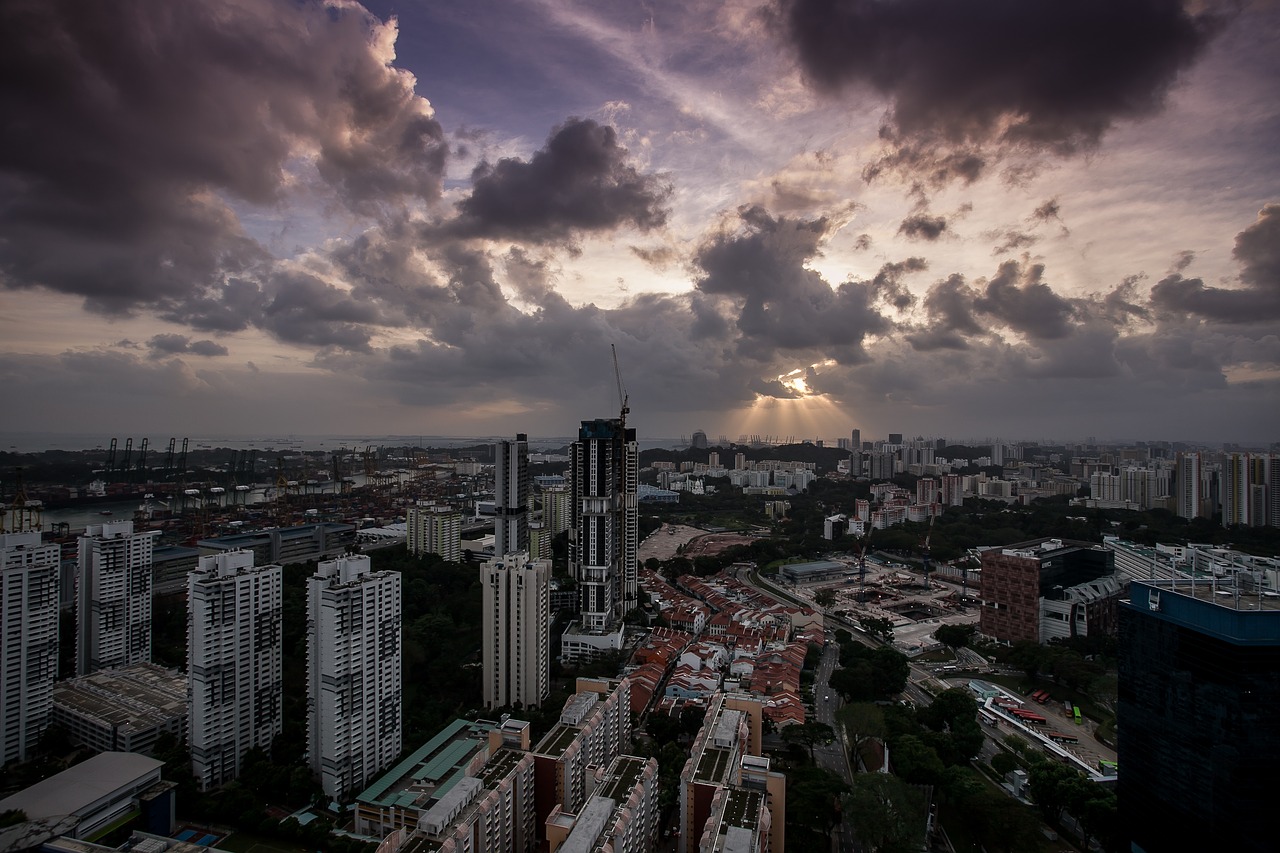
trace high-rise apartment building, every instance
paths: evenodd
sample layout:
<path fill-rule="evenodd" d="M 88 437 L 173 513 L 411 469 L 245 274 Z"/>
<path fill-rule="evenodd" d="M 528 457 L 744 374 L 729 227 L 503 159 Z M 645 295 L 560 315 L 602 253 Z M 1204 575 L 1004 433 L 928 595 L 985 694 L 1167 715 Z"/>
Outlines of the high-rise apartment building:
<path fill-rule="evenodd" d="M 357 789 L 397 757 L 402 747 L 401 686 L 401 588 L 399 572 L 373 571 L 368 555 L 354 555 L 320 563 L 308 582 L 308 761 L 327 796 L 338 799 Z"/>
<path fill-rule="evenodd" d="M 571 488 L 565 485 L 547 487 L 542 490 L 543 524 L 549 535 L 553 537 L 570 529 L 572 525 L 573 513 L 572 515 L 573 495 Z"/>
<path fill-rule="evenodd" d="M 518 552 L 492 558 L 481 566 L 480 575 L 483 591 L 482 657 L 484 702 L 487 709 L 519 704 L 524 708 L 540 706 L 550 691 L 550 562 L 530 559 L 527 553 Z"/>
<path fill-rule="evenodd" d="M 450 506 L 432 503 L 427 503 L 409 509 L 407 516 L 407 546 L 409 553 L 417 555 L 433 553 L 450 562 L 458 562 L 462 560 L 461 538 L 462 516 L 460 511 Z"/>
<path fill-rule="evenodd" d="M 81 676 L 102 668 L 113 668 L 151 660 L 152 564 L 154 540 L 160 535 L 158 531 L 134 532 L 133 521 L 118 521 L 88 526 L 80 539 L 76 586 L 76 673 Z"/>
<path fill-rule="evenodd" d="M 58 657 L 60 546 L 54 543 L 44 544 L 38 531 L 0 534 L 0 737 L 4 738 L 0 750 L 0 765 L 15 761 L 25 761 L 47 727 L 51 714 L 53 685 L 57 677 Z"/>
<path fill-rule="evenodd" d="M 903 442 L 903 435 L 901 434 L 889 433 L 887 443 L 891 445 L 900 446 Z"/>
<path fill-rule="evenodd" d="M 1192 850 L 1226 850 L 1257 853 L 1276 849 L 1276 834 L 1271 815 L 1276 768 L 1280 757 L 1280 605 L 1241 572 L 1239 586 L 1210 576 L 1199 579 L 1134 580 L 1120 609 L 1117 721 L 1125 733 L 1119 742 L 1118 800 L 1121 820 L 1135 851 L 1170 853 Z"/>
<path fill-rule="evenodd" d="M 855 451 L 860 451 L 862 446 L 862 442 L 860 429 L 854 428 L 851 433 L 851 448 Z"/>
<path fill-rule="evenodd" d="M 1224 461 L 1222 473 L 1222 523 L 1224 527 L 1252 524 L 1251 504 L 1253 495 L 1250 486 L 1250 467 L 1248 454 L 1233 453 L 1228 455 Z"/>
<path fill-rule="evenodd" d="M 580 589 L 581 628 L 591 631 L 604 631 L 620 624 L 623 615 L 638 605 L 638 579 L 636 559 L 638 540 L 638 448 L 635 429 L 626 428 L 622 419 L 598 419 L 581 423 L 579 438 L 571 447 L 571 478 L 574 497 L 569 559 L 572 572 Z"/>
<path fill-rule="evenodd" d="M 268 750 L 282 727 L 282 639 L 281 634 L 282 568 L 277 565 L 255 566 L 252 551 L 234 551 L 200 557 L 197 568 L 188 575 L 188 666 L 190 707 L 189 730 L 193 774 L 201 790 L 218 787 L 238 777 L 243 754 L 253 746 Z"/>
<path fill-rule="evenodd" d="M 495 474 L 495 555 L 500 556 L 510 553 L 529 551 L 528 517 L 530 492 L 527 434 L 517 434 L 515 440 L 504 440 L 494 444 Z"/>

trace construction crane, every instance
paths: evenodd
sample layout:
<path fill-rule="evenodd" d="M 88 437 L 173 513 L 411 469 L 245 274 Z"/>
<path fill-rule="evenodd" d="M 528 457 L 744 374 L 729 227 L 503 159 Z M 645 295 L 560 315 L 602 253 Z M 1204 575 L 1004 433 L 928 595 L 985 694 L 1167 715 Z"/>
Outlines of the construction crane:
<path fill-rule="evenodd" d="M 23 479 L 21 466 L 14 469 L 15 475 L 15 492 L 11 503 L 6 507 L 0 504 L 0 533 L 38 532 L 42 530 L 42 501 L 28 501 Z"/>
<path fill-rule="evenodd" d="M 922 545 L 924 580 L 926 589 L 931 589 L 929 578 L 930 572 L 930 550 L 931 530 L 933 522 L 936 517 L 931 514 Z"/>
<path fill-rule="evenodd" d="M 630 410 L 628 405 L 629 399 L 624 389 L 621 377 L 615 345 L 611 344 L 611 349 L 620 405 L 620 419 L 623 427 L 625 427 L 626 417 Z"/>
<path fill-rule="evenodd" d="M 863 539 L 861 551 L 859 557 L 859 578 L 860 582 L 859 597 L 859 602 L 865 604 L 865 586 L 866 564 L 866 557 L 873 528 L 868 527 L 866 534 Z"/>

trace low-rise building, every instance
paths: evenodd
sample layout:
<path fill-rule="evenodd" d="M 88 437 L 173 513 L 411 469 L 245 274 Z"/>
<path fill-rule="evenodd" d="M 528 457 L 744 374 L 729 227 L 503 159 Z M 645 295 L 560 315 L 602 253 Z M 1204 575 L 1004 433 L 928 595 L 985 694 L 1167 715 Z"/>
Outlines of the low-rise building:
<path fill-rule="evenodd" d="M 73 741 L 100 752 L 150 753 L 161 733 L 168 732 L 180 740 L 186 736 L 188 717 L 188 678 L 185 674 L 149 663 L 137 663 L 125 667 L 104 670 L 56 683 L 53 689 L 52 722 L 66 729 Z"/>

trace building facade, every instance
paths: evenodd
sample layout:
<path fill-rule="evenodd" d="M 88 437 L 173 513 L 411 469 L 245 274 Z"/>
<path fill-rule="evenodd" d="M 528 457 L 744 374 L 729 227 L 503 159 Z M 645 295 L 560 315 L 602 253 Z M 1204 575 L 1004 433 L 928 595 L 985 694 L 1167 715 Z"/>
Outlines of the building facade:
<path fill-rule="evenodd" d="M 528 513 L 529 509 L 530 489 L 527 434 L 517 434 L 515 440 L 504 440 L 494 444 L 495 472 L 495 555 L 500 556 L 512 553 L 529 551 Z"/>
<path fill-rule="evenodd" d="M 1136 851 L 1160 853 L 1190 850 L 1226 850 L 1257 853 L 1276 849 L 1276 832 L 1271 818 L 1275 769 L 1280 763 L 1280 608 L 1272 596 L 1210 579 L 1195 580 L 1134 580 L 1120 611 L 1118 721 L 1125 734 L 1119 741 L 1118 800 L 1121 820 Z"/>
<path fill-rule="evenodd" d="M 1097 632 L 1107 632 L 1106 624 L 1114 627 L 1114 617 L 1107 617 L 1106 608 L 1114 609 L 1119 587 L 1093 583 L 1114 576 L 1114 552 L 1096 543 L 1056 539 L 1041 539 L 983 551 L 981 556 L 983 601 L 979 625 L 980 633 L 1001 642 L 1011 643 L 1023 640 L 1042 642 L 1041 623 L 1044 618 L 1056 622 L 1066 615 L 1070 620 L 1061 631 L 1055 629 L 1052 636 L 1075 636 L 1087 634 L 1091 618 Z M 1087 587 L 1073 594 L 1072 589 L 1082 585 Z"/>
<path fill-rule="evenodd" d="M 60 545 L 43 544 L 39 531 L 0 534 L 0 706 L 0 736 L 3 740 L 0 756 L 0 765 L 13 761 L 26 761 L 50 721 L 53 688 L 58 668 L 59 590 Z"/>
<path fill-rule="evenodd" d="M 391 763 L 400 754 L 402 739 L 401 682 L 401 588 L 399 572 L 373 571 L 368 555 L 354 555 L 320 563 L 308 582 L 308 760 L 326 795 L 339 800 L 360 789 L 368 779 Z"/>
<path fill-rule="evenodd" d="M 190 709 L 189 737 L 193 774 L 201 790 L 218 787 L 238 777 L 243 754 L 253 746 L 268 750 L 282 727 L 282 637 L 281 633 L 282 569 L 279 565 L 255 566 L 252 551 L 238 551 L 201 557 L 196 570 L 188 575 L 188 662 Z"/>
<path fill-rule="evenodd" d="M 569 556 L 571 571 L 579 585 L 581 628 L 590 631 L 607 631 L 620 623 L 623 615 L 638 606 L 638 578 L 636 560 L 638 540 L 638 449 L 635 430 L 626 428 L 622 419 L 582 421 L 578 441 L 571 446 L 571 477 L 573 498 Z"/>
<path fill-rule="evenodd" d="M 538 707 L 547 696 L 550 688 L 550 562 L 530 559 L 528 554 L 521 552 L 493 558 L 481 565 L 480 574 L 483 591 L 482 655 L 484 679 L 483 695 L 486 708 L 511 706 Z"/>
<path fill-rule="evenodd" d="M 451 506 L 431 503 L 410 508 L 407 515 L 407 546 L 409 553 L 416 555 L 435 553 L 447 562 L 460 562 L 462 558 L 461 539 L 462 513 Z"/>
<path fill-rule="evenodd" d="M 79 557 L 76 580 L 76 674 L 82 676 L 101 668 L 116 668 L 151 660 L 152 568 L 154 541 L 160 535 L 158 531 L 135 532 L 132 520 L 88 526 L 79 541 Z"/>

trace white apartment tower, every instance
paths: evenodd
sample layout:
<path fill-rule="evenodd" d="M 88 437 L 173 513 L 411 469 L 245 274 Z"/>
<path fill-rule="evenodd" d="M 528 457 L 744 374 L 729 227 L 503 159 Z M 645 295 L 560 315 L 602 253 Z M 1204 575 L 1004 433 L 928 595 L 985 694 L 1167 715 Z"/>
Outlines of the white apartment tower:
<path fill-rule="evenodd" d="M 638 540 L 638 447 L 635 430 L 627 428 L 623 419 L 598 419 L 582 422 L 578 441 L 571 445 L 571 476 L 574 499 L 569 555 L 571 569 L 580 589 L 580 621 L 582 628 L 591 631 L 607 630 L 620 623 L 623 615 L 638 605 L 638 581 L 636 555 Z"/>
<path fill-rule="evenodd" d="M 58 657 L 60 546 L 55 543 L 44 544 L 38 531 L 0 534 L 0 706 L 0 735 L 3 739 L 0 766 L 13 761 L 26 761 L 47 726 L 51 715 L 53 686 L 57 677 Z"/>
<path fill-rule="evenodd" d="M 398 572 L 372 571 L 368 555 L 354 555 L 320 563 L 308 582 L 308 761 L 328 797 L 344 800 L 397 757 L 402 748 L 401 675 L 401 579 Z"/>
<path fill-rule="evenodd" d="M 460 562 L 462 558 L 461 541 L 462 513 L 453 507 L 431 503 L 410 508 L 407 515 L 407 546 L 410 553 L 416 555 L 433 553 L 450 562 Z"/>
<path fill-rule="evenodd" d="M 528 513 L 530 496 L 527 434 L 517 434 L 515 441 L 503 440 L 494 444 L 495 470 L 495 556 L 529 551 Z"/>
<path fill-rule="evenodd" d="M 517 705 L 526 708 L 540 706 L 550 692 L 550 591 L 551 563 L 544 560 L 531 560 L 526 552 L 518 552 L 492 558 L 481 566 L 480 575 L 483 591 L 483 695 L 486 709 Z"/>
<path fill-rule="evenodd" d="M 1185 452 L 1179 454 L 1176 461 L 1176 482 L 1177 496 L 1176 515 L 1191 520 L 1201 515 L 1201 459 L 1199 453 Z"/>
<path fill-rule="evenodd" d="M 79 542 L 79 556 L 76 578 L 76 674 L 83 676 L 99 669 L 119 667 L 151 660 L 152 570 L 154 540 L 160 535 L 158 531 L 134 532 L 133 521 L 117 521 L 87 527 Z"/>
<path fill-rule="evenodd" d="M 573 494 L 569 486 L 552 486 L 542 490 L 543 521 L 544 527 L 552 537 L 571 529 L 573 517 L 572 509 L 573 501 Z"/>
<path fill-rule="evenodd" d="M 252 747 L 268 750 L 282 727 L 282 642 L 281 633 L 282 569 L 278 564 L 255 567 L 253 551 L 231 551 L 198 558 L 198 568 L 188 574 L 188 617 L 189 735 L 193 774 L 201 791 L 220 786 L 238 777 L 242 755 Z"/>

